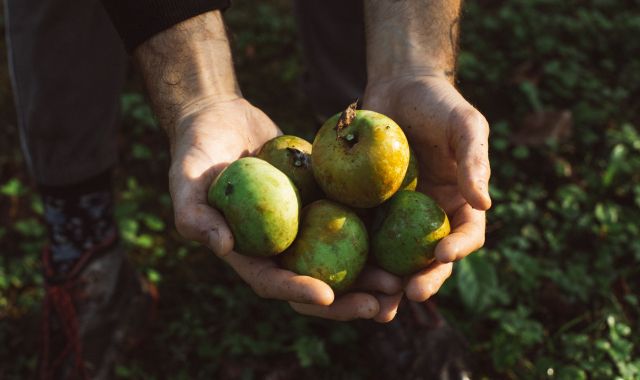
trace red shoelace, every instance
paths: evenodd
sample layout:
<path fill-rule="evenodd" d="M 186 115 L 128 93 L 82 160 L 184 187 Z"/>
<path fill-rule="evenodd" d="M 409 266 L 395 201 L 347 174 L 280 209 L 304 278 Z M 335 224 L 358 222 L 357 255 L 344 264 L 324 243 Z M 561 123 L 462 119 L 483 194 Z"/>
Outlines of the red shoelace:
<path fill-rule="evenodd" d="M 64 361 L 70 354 L 74 355 L 73 371 L 70 378 L 89 379 L 85 369 L 83 355 L 82 344 L 79 334 L 79 329 L 77 316 L 75 307 L 73 303 L 73 281 L 66 281 L 62 283 L 53 285 L 47 285 L 44 306 L 43 324 L 42 328 L 43 336 L 43 347 L 42 358 L 43 362 L 42 371 L 42 379 L 53 379 L 55 371 L 63 365 Z M 51 358 L 51 354 L 50 350 L 51 344 L 51 320 L 53 311 L 57 314 L 66 342 L 64 349 L 58 353 L 55 358 Z"/>
<path fill-rule="evenodd" d="M 46 289 L 43 311 L 42 330 L 43 335 L 41 358 L 41 379 L 45 380 L 54 379 L 55 371 L 59 369 L 69 355 L 73 354 L 73 363 L 72 372 L 68 373 L 69 379 L 90 379 L 85 366 L 82 345 L 79 332 L 79 324 L 74 299 L 78 296 L 76 286 L 79 285 L 77 281 L 78 276 L 92 257 L 96 251 L 103 250 L 113 244 L 117 238 L 116 233 L 92 250 L 83 254 L 70 271 L 63 279 L 54 280 L 55 274 L 51 260 L 51 253 L 48 248 L 44 249 L 42 260 L 44 266 Z M 55 358 L 52 358 L 51 345 L 51 322 L 54 312 L 57 316 L 66 342 L 64 348 L 55 354 Z"/>

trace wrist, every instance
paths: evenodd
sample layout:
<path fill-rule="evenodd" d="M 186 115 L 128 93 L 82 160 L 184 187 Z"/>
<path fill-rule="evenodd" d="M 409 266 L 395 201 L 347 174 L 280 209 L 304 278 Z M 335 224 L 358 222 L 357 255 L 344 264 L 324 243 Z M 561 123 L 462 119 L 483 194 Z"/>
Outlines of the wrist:
<path fill-rule="evenodd" d="M 454 74 L 445 67 L 431 66 L 425 66 L 424 63 L 420 64 L 402 63 L 396 62 L 393 66 L 382 68 L 372 68 L 368 76 L 367 87 L 375 87 L 385 85 L 394 85 L 400 83 L 405 83 L 426 80 L 443 80 L 453 84 L 453 80 Z"/>
<path fill-rule="evenodd" d="M 182 22 L 154 36 L 141 45 L 134 51 L 134 55 L 143 75 L 150 100 L 156 116 L 161 126 L 170 136 L 178 121 L 196 110 L 218 102 L 233 100 L 242 96 L 235 76 L 230 49 L 222 17 L 219 10 L 202 14 Z"/>
<path fill-rule="evenodd" d="M 383 81 L 400 77 L 429 76 L 445 77 L 453 82 L 457 45 L 459 1 L 437 0 L 426 2 L 419 0 L 409 0 L 402 2 L 394 2 L 386 0 L 365 0 L 366 39 L 367 43 L 367 73 L 370 81 Z"/>
<path fill-rule="evenodd" d="M 401 95 L 414 88 L 438 90 L 445 88 L 456 88 L 450 78 L 444 75 L 440 72 L 435 71 L 431 71 L 427 69 L 417 69 L 410 72 L 406 71 L 393 75 L 388 75 L 375 78 L 369 78 L 364 93 L 364 98 L 373 96 L 386 98 Z"/>
<path fill-rule="evenodd" d="M 175 115 L 174 123 L 166 130 L 169 142 L 169 146 L 172 156 L 174 156 L 175 147 L 185 141 L 190 141 L 201 134 L 212 135 L 220 137 L 244 133 L 242 123 L 230 123 L 228 118 L 232 115 L 243 115 L 252 105 L 241 96 L 224 100 L 217 97 L 213 98 L 203 98 L 182 108 L 180 112 Z"/>

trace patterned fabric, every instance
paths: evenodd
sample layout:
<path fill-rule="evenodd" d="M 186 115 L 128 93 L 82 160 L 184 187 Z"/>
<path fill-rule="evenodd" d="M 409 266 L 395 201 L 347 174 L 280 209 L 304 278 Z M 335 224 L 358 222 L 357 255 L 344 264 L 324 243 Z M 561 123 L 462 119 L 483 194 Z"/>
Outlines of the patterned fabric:
<path fill-rule="evenodd" d="M 72 185 L 65 191 L 64 187 L 58 187 L 53 191 L 43 190 L 44 216 L 49 231 L 50 249 L 53 263 L 56 270 L 64 273 L 86 252 L 93 250 L 108 237 L 116 233 L 116 225 L 113 210 L 113 195 L 108 181 L 102 181 L 102 190 L 91 187 Z"/>

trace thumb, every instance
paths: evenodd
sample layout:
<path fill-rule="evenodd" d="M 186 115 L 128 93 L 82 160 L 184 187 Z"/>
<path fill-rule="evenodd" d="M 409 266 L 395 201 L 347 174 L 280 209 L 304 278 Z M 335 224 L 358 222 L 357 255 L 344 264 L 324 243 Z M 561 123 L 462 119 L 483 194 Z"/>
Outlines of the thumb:
<path fill-rule="evenodd" d="M 175 216 L 176 229 L 186 239 L 197 241 L 207 246 L 219 257 L 223 258 L 233 249 L 234 243 L 233 235 L 222 214 L 214 208 L 204 204 L 187 205 L 180 208 L 176 207 Z"/>
<path fill-rule="evenodd" d="M 488 210 L 491 206 L 491 200 L 489 194 L 489 180 L 491 172 L 488 154 L 488 143 L 489 129 L 488 122 L 481 113 L 468 104 L 463 108 L 458 108 L 453 111 L 450 122 L 449 135 L 450 144 L 455 154 L 458 170 L 458 181 L 460 190 L 463 196 L 472 207 L 479 210 Z"/>

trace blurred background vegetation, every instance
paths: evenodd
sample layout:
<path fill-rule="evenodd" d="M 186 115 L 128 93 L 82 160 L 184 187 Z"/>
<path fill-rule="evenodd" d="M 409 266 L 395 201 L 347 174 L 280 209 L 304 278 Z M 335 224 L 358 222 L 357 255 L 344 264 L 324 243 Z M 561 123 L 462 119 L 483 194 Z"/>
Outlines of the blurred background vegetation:
<path fill-rule="evenodd" d="M 481 0 L 467 3 L 463 12 L 458 84 L 463 94 L 484 113 L 492 125 L 491 146 L 493 207 L 488 216 L 487 246 L 456 265 L 454 275 L 435 298 L 449 321 L 466 336 L 473 354 L 474 379 L 640 379 L 640 362 L 640 66 L 640 2 L 596 0 Z M 371 361 L 366 342 L 370 322 L 336 323 L 298 316 L 284 303 L 258 299 L 230 270 L 205 250 L 179 238 L 174 229 L 166 179 L 168 160 L 165 137 L 155 124 L 133 73 L 122 99 L 124 115 L 121 144 L 121 163 L 117 171 L 118 221 L 137 265 L 159 286 L 161 294 L 160 323 L 147 345 L 117 369 L 122 379 L 210 379 L 377 378 L 381 361 Z M 39 255 L 45 242 L 45 229 L 41 221 L 42 207 L 21 159 L 5 59 L 0 66 L 0 341 L 0 379 L 25 379 L 35 366 L 39 304 L 42 296 Z M 280 0 L 265 2 L 237 2 L 226 14 L 243 92 L 249 100 L 267 112 L 285 131 L 310 137 L 315 121 L 297 83 L 303 70 L 290 2 Z"/>

